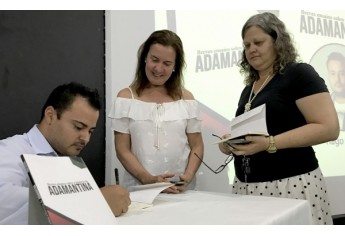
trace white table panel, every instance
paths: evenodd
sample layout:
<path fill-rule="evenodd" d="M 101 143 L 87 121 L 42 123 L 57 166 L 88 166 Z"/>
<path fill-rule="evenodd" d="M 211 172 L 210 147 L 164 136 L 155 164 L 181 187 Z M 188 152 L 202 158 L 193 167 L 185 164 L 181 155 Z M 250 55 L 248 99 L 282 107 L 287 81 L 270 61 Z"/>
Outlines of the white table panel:
<path fill-rule="evenodd" d="M 153 203 L 153 206 L 145 209 L 137 210 L 131 210 L 117 218 L 119 224 L 146 225 L 195 225 L 199 224 L 204 225 L 238 225 L 249 224 L 253 225 L 266 224 L 271 224 L 286 225 L 290 224 L 297 225 L 303 225 L 312 224 L 310 209 L 308 202 L 304 200 L 290 199 L 269 197 L 240 195 L 219 193 L 200 191 L 186 191 L 185 193 L 177 194 L 170 194 L 160 193 Z"/>

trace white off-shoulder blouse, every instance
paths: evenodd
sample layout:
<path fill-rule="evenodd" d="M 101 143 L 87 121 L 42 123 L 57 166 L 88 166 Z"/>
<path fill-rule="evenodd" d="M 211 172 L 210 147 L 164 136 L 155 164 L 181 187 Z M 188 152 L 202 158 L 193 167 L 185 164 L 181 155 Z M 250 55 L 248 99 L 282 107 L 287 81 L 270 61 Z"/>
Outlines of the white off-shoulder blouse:
<path fill-rule="evenodd" d="M 201 121 L 198 103 L 196 100 L 180 100 L 172 102 L 160 103 L 146 102 L 133 98 L 125 98 L 117 97 L 113 103 L 108 117 L 112 119 L 111 128 L 115 131 L 123 133 L 127 133 L 131 135 L 131 151 L 146 169 L 149 172 L 153 175 L 159 175 L 165 173 L 175 173 L 175 176 L 183 174 L 187 165 L 190 148 L 186 133 L 194 133 L 201 132 Z M 124 178 L 122 184 L 127 187 L 142 184 L 125 171 Z"/>

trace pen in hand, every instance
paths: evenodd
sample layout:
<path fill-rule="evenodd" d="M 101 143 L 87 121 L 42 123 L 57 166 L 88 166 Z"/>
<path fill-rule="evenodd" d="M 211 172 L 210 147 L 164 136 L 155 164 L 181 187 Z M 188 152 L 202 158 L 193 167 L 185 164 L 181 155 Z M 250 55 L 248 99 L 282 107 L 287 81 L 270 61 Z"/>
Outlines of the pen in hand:
<path fill-rule="evenodd" d="M 118 169 L 116 168 L 114 169 L 115 173 L 115 179 L 116 185 L 119 185 L 119 176 Z"/>

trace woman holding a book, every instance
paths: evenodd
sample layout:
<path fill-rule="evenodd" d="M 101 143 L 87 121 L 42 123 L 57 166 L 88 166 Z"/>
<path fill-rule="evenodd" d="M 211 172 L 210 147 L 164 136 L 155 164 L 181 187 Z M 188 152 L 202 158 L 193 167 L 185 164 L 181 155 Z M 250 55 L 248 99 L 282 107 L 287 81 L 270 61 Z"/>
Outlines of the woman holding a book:
<path fill-rule="evenodd" d="M 233 153 L 236 176 L 233 183 L 233 193 L 239 194 L 258 195 L 288 198 L 305 199 L 309 201 L 312 213 L 312 217 L 315 224 L 332 224 L 331 212 L 324 179 L 312 146 L 337 139 L 339 132 L 339 124 L 332 100 L 324 81 L 310 65 L 297 61 L 298 54 L 288 33 L 283 22 L 274 14 L 266 12 L 250 17 L 242 28 L 243 49 L 243 56 L 240 62 L 241 71 L 245 76 L 245 86 L 239 100 L 236 117 L 266 103 L 266 119 L 268 136 L 244 136 L 248 144 L 219 145 L 220 150 L 226 154 Z M 230 133 L 223 138 L 231 136 Z"/>

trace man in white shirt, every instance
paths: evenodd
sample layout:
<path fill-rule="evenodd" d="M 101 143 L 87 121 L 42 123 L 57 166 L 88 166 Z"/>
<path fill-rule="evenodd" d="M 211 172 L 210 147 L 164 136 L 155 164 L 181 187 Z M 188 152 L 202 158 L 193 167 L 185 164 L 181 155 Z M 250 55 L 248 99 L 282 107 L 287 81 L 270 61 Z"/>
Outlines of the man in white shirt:
<path fill-rule="evenodd" d="M 30 181 L 21 159 L 21 154 L 29 154 L 63 156 L 78 156 L 80 152 L 87 144 L 96 125 L 99 116 L 100 104 L 99 95 L 97 91 L 88 88 L 80 84 L 72 82 L 72 83 L 61 85 L 55 88 L 48 98 L 42 110 L 41 119 L 39 124 L 35 124 L 29 132 L 0 140 L 0 224 L 28 224 L 28 203 L 29 193 L 28 189 Z M 110 185 L 99 188 L 116 217 L 127 211 L 130 203 L 129 194 L 127 190 L 121 186 L 117 185 Z"/>

